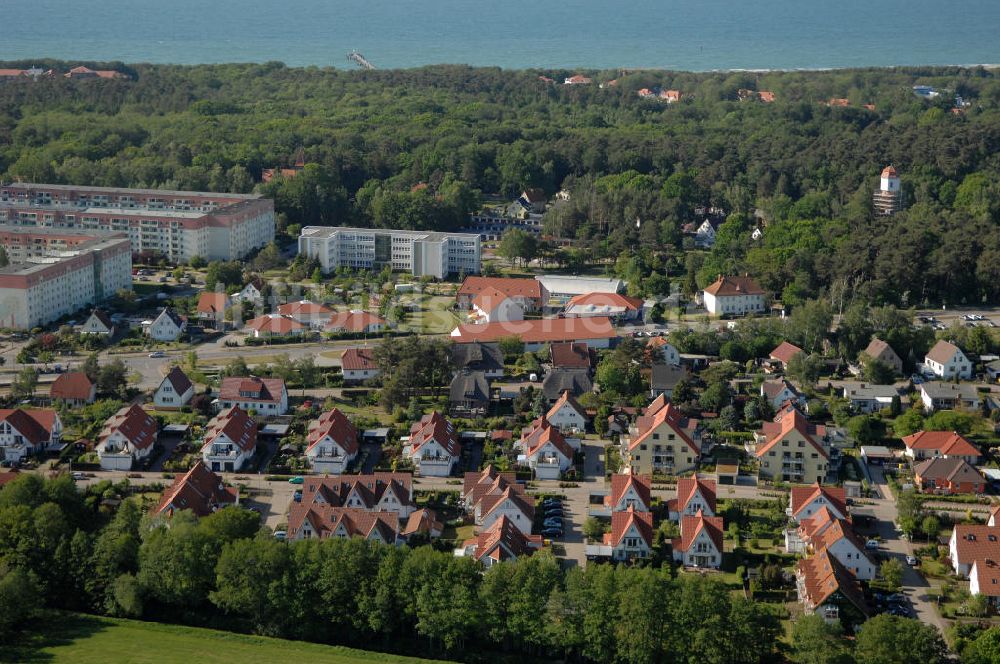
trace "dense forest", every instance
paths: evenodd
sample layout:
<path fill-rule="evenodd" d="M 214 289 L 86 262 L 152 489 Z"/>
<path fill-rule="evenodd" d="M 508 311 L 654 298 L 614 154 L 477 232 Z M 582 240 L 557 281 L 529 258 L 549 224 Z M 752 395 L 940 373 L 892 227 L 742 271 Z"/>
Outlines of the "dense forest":
<path fill-rule="evenodd" d="M 508 199 L 527 186 L 572 194 L 545 215 L 548 235 L 576 241 L 555 258 L 562 263 L 603 260 L 640 290 L 655 293 L 670 278 L 703 286 L 721 272 L 748 271 L 791 306 L 835 289 L 873 304 L 914 305 L 994 302 L 1000 299 L 1000 79 L 994 70 L 947 68 L 756 73 L 593 72 L 593 85 L 554 85 L 568 73 L 443 66 L 399 71 L 345 71 L 266 64 L 200 66 L 111 65 L 130 75 L 128 80 L 69 80 L 62 78 L 0 83 L 0 177 L 34 181 L 240 191 L 258 189 L 275 198 L 282 224 L 347 224 L 444 229 L 456 227 L 485 200 Z M 882 167 L 891 163 L 901 172 L 907 210 L 891 217 L 874 217 L 870 201 Z M 681 231 L 703 205 L 723 209 L 727 217 L 711 252 L 692 252 Z M 259 184 L 263 168 L 291 165 L 300 150 L 307 165 L 298 176 Z M 680 89 L 682 101 L 671 105 L 637 96 L 640 88 Z M 776 95 L 773 103 L 740 98 L 740 90 L 768 90 Z M 942 94 L 929 101 L 912 93 L 913 84 L 933 85 Z M 760 241 L 749 236 L 758 225 L 767 225 Z M 67 63 L 42 63 L 67 70 Z"/>

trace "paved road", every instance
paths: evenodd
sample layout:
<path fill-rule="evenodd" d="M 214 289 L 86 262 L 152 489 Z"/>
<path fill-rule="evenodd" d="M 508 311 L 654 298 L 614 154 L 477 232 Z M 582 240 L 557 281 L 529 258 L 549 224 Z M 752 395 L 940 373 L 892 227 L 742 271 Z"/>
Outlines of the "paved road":
<path fill-rule="evenodd" d="M 905 563 L 905 556 L 913 554 L 913 548 L 910 542 L 901 538 L 900 534 L 896 532 L 894 527 L 898 514 L 895 502 L 881 467 L 871 467 L 871 473 L 874 486 L 878 487 L 881 497 L 873 501 L 873 505 L 869 508 L 877 519 L 877 533 L 882 537 L 883 545 L 880 549 L 881 554 L 899 559 L 904 568 L 903 581 L 903 590 L 912 603 L 917 619 L 924 623 L 936 626 L 944 634 L 946 625 L 927 593 L 937 586 L 929 584 L 926 579 Z"/>

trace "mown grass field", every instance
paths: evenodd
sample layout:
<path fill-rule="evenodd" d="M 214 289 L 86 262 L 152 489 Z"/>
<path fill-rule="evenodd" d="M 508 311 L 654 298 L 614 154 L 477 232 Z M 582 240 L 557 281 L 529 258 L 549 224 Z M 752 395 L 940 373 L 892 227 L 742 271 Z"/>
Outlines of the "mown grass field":
<path fill-rule="evenodd" d="M 298 661 L 313 664 L 426 663 L 439 661 L 300 642 L 245 635 L 199 628 L 72 614 L 53 614 L 38 624 L 47 626 L 45 632 L 18 641 L 17 645 L 0 649 L 0 662 L 45 662 L 55 664 L 188 664 L 194 661 L 204 664 L 256 663 Z"/>

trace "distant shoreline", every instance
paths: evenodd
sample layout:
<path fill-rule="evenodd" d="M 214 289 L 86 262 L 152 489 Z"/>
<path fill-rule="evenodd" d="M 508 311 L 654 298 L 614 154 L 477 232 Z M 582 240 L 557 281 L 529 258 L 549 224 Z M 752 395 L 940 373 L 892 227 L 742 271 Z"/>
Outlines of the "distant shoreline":
<path fill-rule="evenodd" d="M 690 69 L 663 67 L 636 67 L 626 66 L 604 67 L 582 66 L 576 67 L 564 66 L 504 67 L 499 65 L 440 62 L 404 67 L 378 67 L 371 71 L 407 71 L 438 67 L 468 67 L 472 69 L 499 69 L 506 72 L 667 72 L 687 74 L 717 74 L 738 73 L 761 74 L 784 73 L 814 73 L 846 71 L 923 69 L 982 69 L 995 70 L 1000 69 L 1000 63 L 958 64 L 918 64 L 862 65 L 819 67 L 765 68 L 739 67 L 703 69 Z M 129 67 L 183 67 L 263 65 L 277 63 L 288 69 L 329 69 L 346 72 L 366 71 L 354 66 L 327 64 L 289 64 L 279 60 L 265 61 L 240 61 L 191 63 L 52 58 L 47 56 L 31 59 L 0 60 L 0 68 L 27 68 L 33 66 L 50 67 L 56 65 L 112 66 L 117 65 Z"/>

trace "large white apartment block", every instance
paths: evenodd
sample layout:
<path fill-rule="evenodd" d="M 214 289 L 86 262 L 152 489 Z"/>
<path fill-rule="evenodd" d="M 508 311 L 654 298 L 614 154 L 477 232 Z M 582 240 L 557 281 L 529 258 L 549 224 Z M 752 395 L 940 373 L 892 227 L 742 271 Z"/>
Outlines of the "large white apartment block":
<path fill-rule="evenodd" d="M 48 228 L 65 228 L 120 232 L 128 236 L 134 253 L 154 252 L 176 262 L 187 261 L 196 256 L 211 260 L 236 260 L 274 240 L 275 222 L 273 201 L 256 194 L 233 194 L 18 183 L 0 184 L 0 224 Z"/>
<path fill-rule="evenodd" d="M 13 262 L 0 269 L 0 327 L 26 329 L 44 325 L 114 296 L 118 290 L 132 288 L 130 244 L 124 234 L 114 234 L 33 228 L 19 228 L 0 225 L 0 242 Z"/>
<path fill-rule="evenodd" d="M 401 230 L 306 226 L 302 229 L 299 241 L 299 254 L 317 258 L 324 272 L 330 272 L 342 267 L 361 269 L 380 269 L 387 264 L 394 271 L 407 272 L 415 276 L 429 276 L 441 279 L 453 274 L 479 274 L 481 267 L 480 235 L 475 234 Z"/>

